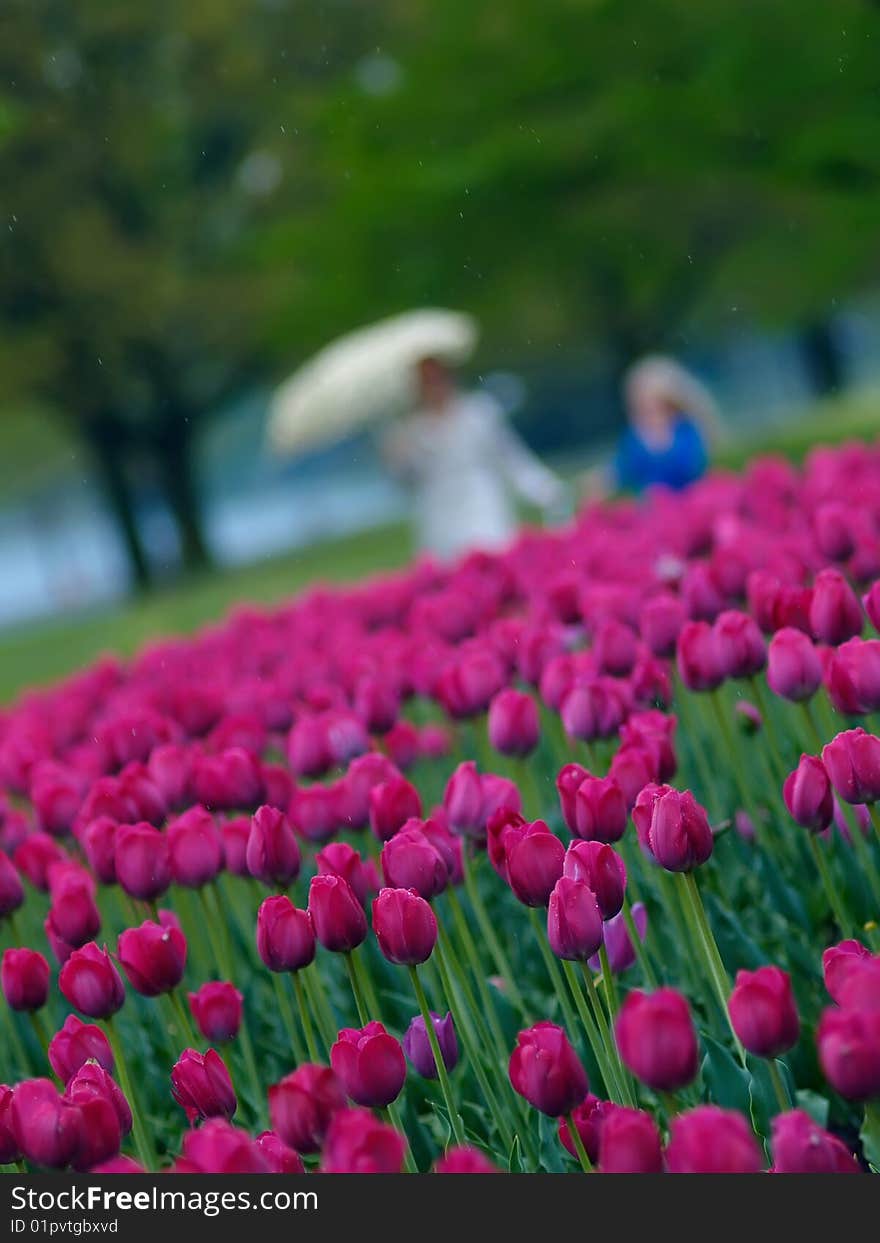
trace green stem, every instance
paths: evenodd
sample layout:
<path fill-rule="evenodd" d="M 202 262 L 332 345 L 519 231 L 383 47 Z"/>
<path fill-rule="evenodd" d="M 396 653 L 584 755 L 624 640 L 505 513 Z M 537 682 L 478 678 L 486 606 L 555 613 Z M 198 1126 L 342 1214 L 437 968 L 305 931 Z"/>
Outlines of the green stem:
<path fill-rule="evenodd" d="M 527 907 L 528 916 L 553 989 L 560 1003 L 570 1039 L 574 1039 L 578 1030 L 578 1022 L 562 979 L 560 967 L 548 943 L 545 930 L 535 908 Z"/>
<path fill-rule="evenodd" d="M 575 1122 L 573 1113 L 568 1115 L 568 1130 L 579 1161 L 583 1172 L 591 1174 L 594 1170 L 587 1154 Z"/>
<path fill-rule="evenodd" d="M 133 1124 L 132 1131 L 135 1150 L 139 1161 L 146 1171 L 152 1171 L 155 1166 L 155 1156 L 144 1126 L 144 1115 L 134 1090 L 114 1020 L 112 1016 L 105 1019 L 105 1029 L 113 1055 L 121 1089 L 131 1108 Z"/>
<path fill-rule="evenodd" d="M 364 998 L 360 986 L 357 971 L 350 952 L 345 952 L 343 956 L 356 1008 L 361 1026 L 364 1027 L 370 1021 Z"/>
<path fill-rule="evenodd" d="M 286 989 L 279 973 L 271 972 L 280 1014 L 290 1042 L 296 1064 L 301 1065 L 307 1061 L 308 1057 L 301 1043 L 294 1019 Z"/>
<path fill-rule="evenodd" d="M 611 968 L 606 947 L 604 941 L 599 950 L 606 1005 L 609 1017 L 609 1021 L 613 1026 L 619 1007 L 619 1001 L 616 984 Z"/>
<path fill-rule="evenodd" d="M 822 882 L 829 905 L 840 929 L 846 937 L 853 937 L 855 933 L 854 925 L 846 913 L 840 900 L 826 859 L 813 833 L 808 833 L 809 846 Z"/>
<path fill-rule="evenodd" d="M 405 1142 L 404 1161 L 405 1172 L 409 1174 L 415 1174 L 419 1172 L 412 1153 L 411 1146 L 400 1115 L 396 1102 L 392 1102 L 384 1108 L 388 1123 L 401 1135 Z"/>
<path fill-rule="evenodd" d="M 42 1048 L 44 1054 L 47 1055 L 50 1038 L 45 1026 L 42 1016 L 37 1011 L 28 1011 L 28 1018 L 39 1044 Z"/>
<path fill-rule="evenodd" d="M 602 1078 L 605 1093 L 617 1103 L 623 1103 L 624 1097 L 614 1065 L 609 1063 L 608 1051 L 593 1017 L 592 1011 L 586 999 L 584 990 L 593 986 L 587 979 L 581 984 L 573 963 L 565 961 L 563 968 L 573 997 Z"/>
<path fill-rule="evenodd" d="M 506 1057 L 508 1051 L 490 986 L 487 981 L 482 963 L 462 906 L 454 889 L 450 888 L 447 893 L 458 938 L 470 965 L 472 974 L 483 1005 L 483 1011 L 475 1010 L 476 1015 L 483 1019 L 490 1030 L 498 1052 L 502 1062 Z M 459 968 L 459 973 L 464 979 L 464 974 Z"/>
<path fill-rule="evenodd" d="M 460 1117 L 456 1108 L 447 1071 L 422 984 L 415 966 L 410 966 L 409 971 L 412 984 L 424 1022 L 439 1078 L 441 1088 L 449 1115 L 450 1125 L 457 1145 L 464 1144 L 464 1133 Z"/>
<path fill-rule="evenodd" d="M 728 1006 L 730 983 L 705 912 L 694 874 L 690 872 L 677 874 L 681 879 L 680 884 L 686 903 L 692 914 L 694 938 L 703 955 L 710 983 L 714 989 L 723 1015 L 731 1034 L 741 1064 L 747 1069 L 745 1052 L 731 1021 Z"/>
<path fill-rule="evenodd" d="M 637 961 L 647 984 L 653 989 L 659 988 L 659 982 L 651 964 L 633 917 L 629 900 L 625 896 L 623 908 L 624 921 L 627 928 Z"/>
<path fill-rule="evenodd" d="M 177 989 L 173 989 L 168 994 L 175 1016 L 181 1028 L 181 1033 L 186 1046 L 196 1048 L 197 1041 L 182 999 Z"/>
<path fill-rule="evenodd" d="M 455 998 L 455 993 L 445 955 L 444 938 L 440 937 L 437 943 L 437 963 L 442 987 L 447 1005 L 451 1013 L 456 1030 L 460 1033 L 468 1059 L 505 1147 L 508 1152 L 513 1142 L 513 1132 L 508 1124 L 506 1115 L 500 1106 L 483 1068 L 481 1054 L 473 1032 L 469 1014 L 463 1013 Z"/>
<path fill-rule="evenodd" d="M 309 1003 L 307 999 L 303 982 L 298 972 L 292 972 L 292 977 L 297 1003 L 299 1016 L 304 1032 L 309 1057 L 312 1062 L 318 1062 L 320 1059 L 315 1038 L 314 1030 L 309 1011 Z"/>
<path fill-rule="evenodd" d="M 616 1084 L 621 1103 L 632 1106 L 636 1104 L 635 1094 L 632 1088 L 628 1072 L 622 1064 L 614 1035 L 606 1020 L 605 1014 L 601 1004 L 596 995 L 593 979 L 587 964 L 582 962 L 581 969 L 587 1003 L 591 1010 L 594 1023 L 606 1052 L 606 1058 Z"/>
<path fill-rule="evenodd" d="M 786 1112 L 794 1107 L 794 1103 L 791 1099 L 790 1094 L 785 1084 L 775 1059 L 771 1058 L 766 1061 L 777 1102 L 782 1112 Z"/>
<path fill-rule="evenodd" d="M 334 1011 L 327 997 L 323 982 L 316 963 L 303 970 L 302 980 L 307 999 L 312 1002 L 312 1013 L 316 1020 L 324 1044 L 329 1055 L 329 1049 L 336 1040 L 339 1028 Z"/>
<path fill-rule="evenodd" d="M 512 1003 L 527 1018 L 525 1005 L 521 994 L 514 980 L 512 969 L 498 938 L 497 934 L 480 895 L 468 850 L 469 842 L 463 842 L 462 857 L 464 882 L 471 906 L 480 928 L 481 933 L 494 961 L 498 973 L 504 981 L 507 993 Z"/>

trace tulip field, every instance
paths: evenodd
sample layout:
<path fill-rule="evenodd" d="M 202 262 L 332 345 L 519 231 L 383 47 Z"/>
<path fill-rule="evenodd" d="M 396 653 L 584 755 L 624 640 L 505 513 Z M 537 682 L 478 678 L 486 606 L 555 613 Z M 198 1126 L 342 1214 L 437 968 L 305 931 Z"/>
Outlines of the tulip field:
<path fill-rule="evenodd" d="M 242 605 L 192 638 L 152 641 L 128 662 L 110 656 L 49 689 L 25 693 L 0 716 L 0 934 L 2 941 L 0 1164 L 14 1171 L 250 1173 L 869 1173 L 880 1169 L 880 446 L 815 448 L 800 470 L 778 457 L 756 458 L 741 474 L 715 472 L 685 492 L 590 504 L 564 529 L 527 530 L 502 554 L 474 553 L 451 567 L 424 561 L 350 587 L 314 587 L 277 608 Z"/>

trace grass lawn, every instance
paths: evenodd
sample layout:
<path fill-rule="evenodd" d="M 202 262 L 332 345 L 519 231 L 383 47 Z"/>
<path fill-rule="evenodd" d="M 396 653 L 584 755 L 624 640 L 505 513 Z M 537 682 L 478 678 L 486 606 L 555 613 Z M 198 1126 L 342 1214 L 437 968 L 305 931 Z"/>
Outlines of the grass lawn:
<path fill-rule="evenodd" d="M 282 600 L 314 582 L 354 580 L 369 573 L 403 564 L 411 554 L 406 528 L 397 524 L 329 542 L 243 568 L 194 579 L 117 608 L 11 629 L 0 636 L 0 703 L 6 703 L 26 687 L 48 683 L 88 663 L 103 651 L 114 651 L 127 656 L 152 637 L 193 630 L 220 617 L 237 602 L 248 601 L 268 603 Z M 719 464 L 738 470 L 754 453 L 778 452 L 799 461 L 816 443 L 831 443 L 853 438 L 872 440 L 880 436 L 880 393 L 863 392 L 812 407 L 805 416 L 724 446 L 718 457 Z"/>

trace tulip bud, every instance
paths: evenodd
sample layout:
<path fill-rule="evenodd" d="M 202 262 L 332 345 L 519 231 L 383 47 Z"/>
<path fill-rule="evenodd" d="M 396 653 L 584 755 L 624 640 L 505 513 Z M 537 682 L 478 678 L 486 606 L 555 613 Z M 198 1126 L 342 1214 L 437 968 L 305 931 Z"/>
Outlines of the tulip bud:
<path fill-rule="evenodd" d="M 331 759 L 331 767 L 344 765 L 353 758 L 368 751 L 370 744 L 370 740 L 363 723 L 356 713 L 345 710 L 333 710 L 326 713 L 326 737 Z"/>
<path fill-rule="evenodd" d="M 372 1021 L 361 1030 L 347 1028 L 340 1031 L 339 1037 L 330 1050 L 331 1066 L 349 1097 L 359 1105 L 374 1108 L 384 1108 L 396 1100 L 402 1090 L 406 1075 L 406 1064 L 400 1042 L 388 1033 L 380 1022 Z"/>
<path fill-rule="evenodd" d="M 222 869 L 224 861 L 222 839 L 212 816 L 204 807 L 196 805 L 168 825 L 167 830 L 172 878 L 175 884 L 190 888 L 199 888 L 215 878 Z"/>
<path fill-rule="evenodd" d="M 101 917 L 94 899 L 95 886 L 93 878 L 86 869 L 73 862 L 59 862 L 49 868 L 49 883 L 52 902 L 49 917 L 54 933 L 69 945 L 77 947 L 94 938 L 100 929 Z"/>
<path fill-rule="evenodd" d="M 406 1148 L 406 1139 L 393 1128 L 377 1120 L 365 1109 L 343 1109 L 334 1115 L 328 1130 L 323 1150 L 321 1170 L 325 1173 L 348 1174 L 400 1174 L 402 1170 Z"/>
<path fill-rule="evenodd" d="M 183 933 L 176 927 L 165 927 L 150 921 L 144 921 L 138 928 L 125 929 L 118 938 L 117 957 L 132 987 L 142 995 L 152 997 L 171 991 L 179 985 L 183 977 L 187 954 L 187 944 Z"/>
<path fill-rule="evenodd" d="M 46 1004 L 49 987 L 49 965 L 44 956 L 35 950 L 10 948 L 3 952 L 0 979 L 4 996 L 11 1010 L 26 1012 L 36 1011 Z"/>
<path fill-rule="evenodd" d="M 824 831 L 831 822 L 833 811 L 833 802 L 830 782 L 825 767 L 820 759 L 802 753 L 798 766 L 786 779 L 783 786 L 783 797 L 789 813 L 797 824 L 816 833 Z"/>
<path fill-rule="evenodd" d="M 331 842 L 314 856 L 319 875 L 335 875 L 346 881 L 362 904 L 366 902 L 370 889 L 370 878 L 366 864 L 360 853 L 346 842 Z"/>
<path fill-rule="evenodd" d="M 836 1003 L 840 1004 L 843 985 L 852 971 L 857 970 L 860 963 L 872 959 L 872 954 L 863 944 L 856 940 L 844 940 L 837 945 L 827 948 L 823 953 L 822 963 L 825 986 L 829 994 Z"/>
<path fill-rule="evenodd" d="M 306 1154 L 319 1152 L 333 1116 L 336 1112 L 345 1108 L 346 1103 L 343 1088 L 334 1072 L 330 1068 L 313 1064 L 305 1064 L 268 1089 L 269 1112 L 273 1129 L 284 1143 L 298 1152 Z"/>
<path fill-rule="evenodd" d="M 108 1018 L 121 1008 L 125 997 L 123 984 L 105 946 L 102 950 L 93 942 L 73 951 L 62 967 L 59 976 L 59 986 L 63 996 L 77 1009 L 91 1018 Z"/>
<path fill-rule="evenodd" d="M 371 788 L 401 775 L 389 758 L 377 752 L 369 752 L 352 760 L 344 777 L 339 784 L 343 795 L 344 811 L 344 822 L 355 830 L 368 824 L 370 804 L 369 800 Z"/>
<path fill-rule="evenodd" d="M 448 883 L 449 871 L 445 861 L 421 830 L 421 821 L 410 821 L 393 837 L 384 844 L 380 859 L 383 875 L 387 886 L 394 888 L 413 889 L 422 897 L 429 900 L 443 891 Z"/>
<path fill-rule="evenodd" d="M 557 956 L 564 959 L 585 961 L 597 952 L 602 942 L 602 919 L 595 895 L 586 883 L 563 876 L 557 882 L 550 896 L 548 908 L 547 933 L 551 948 Z"/>
<path fill-rule="evenodd" d="M 862 602 L 866 613 L 871 623 L 875 630 L 880 631 L 880 579 L 877 582 L 873 583 L 870 589 L 862 598 Z"/>
<path fill-rule="evenodd" d="M 622 859 L 610 846 L 598 841 L 575 841 L 570 844 L 565 856 L 563 875 L 577 881 L 583 881 L 594 893 L 603 920 L 609 920 L 621 912 L 626 886 L 626 869 Z"/>
<path fill-rule="evenodd" d="M 116 877 L 124 891 L 131 896 L 146 901 L 153 901 L 166 891 L 171 882 L 170 852 L 167 837 L 148 823 L 141 822 L 131 825 L 120 825 L 115 835 L 115 863 Z"/>
<path fill-rule="evenodd" d="M 497 694 L 490 704 L 488 716 L 488 734 L 492 748 L 505 755 L 523 757 L 529 755 L 537 746 L 540 736 L 540 725 L 537 707 L 531 696 L 513 689 L 505 689 Z"/>
<path fill-rule="evenodd" d="M 64 1098 L 79 1108 L 81 1115 L 80 1141 L 71 1163 L 76 1170 L 91 1170 L 93 1166 L 118 1155 L 122 1138 L 132 1129 L 132 1116 L 130 1107 L 123 1093 L 107 1072 L 97 1065 L 87 1062 L 67 1084 Z"/>
<path fill-rule="evenodd" d="M 415 787 L 403 777 L 397 777 L 372 787 L 369 797 L 369 808 L 370 826 L 375 836 L 382 842 L 388 841 L 409 819 L 420 817 L 422 812 L 421 799 Z"/>
<path fill-rule="evenodd" d="M 308 910 L 316 938 L 325 948 L 334 952 L 348 952 L 363 942 L 367 934 L 367 922 L 363 908 L 349 885 L 338 876 L 316 875 L 310 882 Z"/>
<path fill-rule="evenodd" d="M 12 1127 L 11 1107 L 13 1096 L 13 1089 L 5 1084 L 0 1084 L 0 1164 L 8 1165 L 19 1161 L 22 1155 Z"/>
<path fill-rule="evenodd" d="M 249 878 L 250 874 L 246 859 L 247 843 L 250 835 L 251 821 L 248 816 L 239 816 L 225 822 L 220 828 L 220 836 L 225 867 L 230 875 Z"/>
<path fill-rule="evenodd" d="M 640 840 L 658 863 L 669 871 L 686 872 L 705 862 L 711 855 L 714 843 L 706 812 L 689 791 L 679 792 L 667 786 L 649 786 L 639 795 L 632 814 Z"/>
<path fill-rule="evenodd" d="M 247 867 L 251 875 L 266 884 L 287 886 L 295 880 L 299 873 L 301 865 L 301 856 L 294 832 L 283 812 L 264 804 L 252 817 L 246 852 Z"/>
<path fill-rule="evenodd" d="M 532 907 L 546 907 L 556 882 L 562 874 L 565 852 L 563 845 L 542 820 L 527 825 L 524 831 L 507 849 L 506 865 L 509 884 L 517 898 L 526 905 Z"/>
<path fill-rule="evenodd" d="M 56 840 L 44 833 L 32 833 L 14 850 L 13 861 L 15 866 L 37 890 L 47 892 L 49 888 L 48 872 L 52 864 L 63 861 L 68 857 L 66 852 Z"/>
<path fill-rule="evenodd" d="M 880 1095 L 880 1008 L 852 1010 L 830 1008 L 823 1012 L 816 1035 L 820 1063 L 824 1074 L 835 1090 L 845 1097 L 855 1100 L 865 1100 Z"/>
<path fill-rule="evenodd" d="M 232 811 L 256 808 L 262 801 L 265 791 L 265 786 L 258 758 L 251 752 L 243 747 L 235 746 L 211 755 L 203 755 L 196 758 L 193 768 L 193 791 L 198 801 L 210 811 Z"/>
<path fill-rule="evenodd" d="M 445 1155 L 435 1162 L 433 1169 L 435 1174 L 498 1174 L 503 1172 L 495 1166 L 478 1150 L 472 1147 L 465 1145 L 448 1149 Z"/>
<path fill-rule="evenodd" d="M 762 1153 L 748 1123 L 742 1114 L 707 1104 L 672 1118 L 670 1129 L 670 1138 L 665 1153 L 669 1173 L 736 1174 L 759 1173 L 763 1167 Z"/>
<path fill-rule="evenodd" d="M 834 568 L 827 568 L 817 573 L 813 586 L 809 615 L 810 628 L 815 639 L 822 643 L 835 646 L 861 633 L 864 618 L 859 600 L 842 573 Z"/>
<path fill-rule="evenodd" d="M 880 640 L 862 640 L 855 637 L 830 652 L 824 680 L 829 696 L 836 711 L 850 715 L 876 711 L 880 706 Z"/>
<path fill-rule="evenodd" d="M 789 976 L 777 966 L 766 966 L 753 971 L 741 970 L 737 973 L 735 985 L 728 1004 L 731 1023 L 743 1046 L 758 1057 L 773 1058 L 792 1047 L 798 1041 L 800 1025 Z"/>
<path fill-rule="evenodd" d="M 421 823 L 421 832 L 442 858 L 447 870 L 447 884 L 456 885 L 461 884 L 463 877 L 463 853 L 462 840 L 454 835 L 447 826 L 444 812 L 442 806 L 432 809 L 429 817 Z"/>
<path fill-rule="evenodd" d="M 318 716 L 303 716 L 293 726 L 287 739 L 287 757 L 292 771 L 296 776 L 317 777 L 326 772 L 331 766 L 333 761 L 328 734 L 326 717 Z"/>
<path fill-rule="evenodd" d="M 663 1172 L 663 1159 L 660 1134 L 653 1118 L 644 1111 L 615 1105 L 610 1107 L 605 1104 L 598 1139 L 598 1157 L 600 1172 L 608 1174 L 628 1174 L 659 1173 Z"/>
<path fill-rule="evenodd" d="M 236 1038 L 241 1025 L 243 1009 L 243 995 L 231 983 L 222 981 L 207 982 L 195 993 L 188 993 L 189 1006 L 200 1033 L 208 1043 L 224 1043 Z"/>
<path fill-rule="evenodd" d="M 756 623 L 748 614 L 735 610 L 726 610 L 719 615 L 713 625 L 714 643 L 723 676 L 737 679 L 752 677 L 763 670 L 767 661 L 767 655 L 762 635 Z"/>
<path fill-rule="evenodd" d="M 686 620 L 685 608 L 680 598 L 672 594 L 664 592 L 652 597 L 643 604 L 640 616 L 640 635 L 656 657 L 666 658 L 672 656 L 675 651 L 677 637 Z"/>
<path fill-rule="evenodd" d="M 680 587 L 682 601 L 690 618 L 699 621 L 712 622 L 725 606 L 726 600 L 712 574 L 708 563 L 700 561 L 691 561 L 683 574 Z"/>
<path fill-rule="evenodd" d="M 577 789 L 575 796 L 575 820 L 573 832 L 583 839 L 604 842 L 615 842 L 623 837 L 627 822 L 627 807 L 622 790 L 614 778 L 610 776 L 603 778 L 586 776 Z"/>
<path fill-rule="evenodd" d="M 593 630 L 591 648 L 598 670 L 602 673 L 623 678 L 630 674 L 635 664 L 638 652 L 636 635 L 630 626 L 611 616 L 598 622 Z"/>
<path fill-rule="evenodd" d="M 817 1125 L 807 1113 L 799 1109 L 774 1116 L 772 1123 L 773 1172 L 783 1174 L 859 1173 L 860 1167 L 853 1154 L 841 1140 Z"/>
<path fill-rule="evenodd" d="M 67 1084 L 86 1062 L 94 1061 L 109 1073 L 113 1072 L 114 1064 L 113 1054 L 106 1036 L 100 1028 L 92 1024 L 85 1024 L 76 1015 L 68 1015 L 62 1027 L 51 1039 L 48 1048 L 48 1058 L 53 1071 L 63 1083 Z"/>
<path fill-rule="evenodd" d="M 109 816 L 101 816 L 89 822 L 78 836 L 91 869 L 98 881 L 103 884 L 113 884 L 116 880 L 115 857 L 115 840 L 117 828 L 117 822 Z"/>
<path fill-rule="evenodd" d="M 577 763 L 570 763 L 565 765 L 560 769 L 556 779 L 556 785 L 563 817 L 567 828 L 572 834 L 576 833 L 576 795 L 580 786 L 590 775 L 587 770 Z"/>
<path fill-rule="evenodd" d="M 483 815 L 483 794 L 480 776 L 473 761 L 467 761 L 458 765 L 447 782 L 443 803 L 451 827 L 456 833 L 476 835 L 482 832 L 485 826 Z"/>
<path fill-rule="evenodd" d="M 263 1131 L 256 1139 L 255 1143 L 269 1167 L 270 1172 L 277 1174 L 305 1174 L 305 1167 L 299 1154 L 289 1147 L 272 1131 Z"/>
<path fill-rule="evenodd" d="M 516 1046 L 509 1061 L 509 1077 L 515 1091 L 541 1112 L 553 1118 L 568 1114 L 586 1098 L 589 1087 L 586 1072 L 562 1028 L 546 1021 L 519 1032 Z"/>
<path fill-rule="evenodd" d="M 690 1083 L 696 1075 L 698 1067 L 698 1045 L 687 1000 L 672 988 L 661 988 L 650 994 L 635 990 L 628 994 L 619 1011 L 615 1025 L 615 1037 L 622 1061 L 636 1077 L 657 1091 L 673 1091 Z"/>
<path fill-rule="evenodd" d="M 247 1133 L 233 1126 L 222 1117 L 211 1117 L 199 1128 L 190 1130 L 183 1138 L 183 1157 L 174 1165 L 174 1172 L 181 1173 L 225 1174 L 262 1174 L 270 1172 L 270 1165 L 261 1148 Z"/>
<path fill-rule="evenodd" d="M 880 797 L 880 738 L 857 728 L 840 733 L 823 747 L 822 760 L 831 783 L 839 797 L 846 802 L 856 804 L 877 802 Z"/>
<path fill-rule="evenodd" d="M 436 943 L 438 932 L 437 921 L 429 904 L 414 891 L 394 888 L 382 888 L 372 904 L 372 923 L 381 952 L 390 961 L 399 965 L 415 966 L 424 962 L 430 957 Z"/>
<path fill-rule="evenodd" d="M 0 850 L 0 918 L 4 918 L 19 908 L 24 903 L 24 890 L 17 871 L 5 853 Z"/>
<path fill-rule="evenodd" d="M 725 675 L 715 633 L 707 621 L 689 621 L 683 627 L 677 640 L 677 666 L 682 682 L 690 691 L 710 691 L 722 684 Z"/>
<path fill-rule="evenodd" d="M 229 1120 L 236 1111 L 237 1103 L 235 1092 L 228 1071 L 219 1054 L 211 1048 L 202 1054 L 193 1049 L 185 1049 L 171 1071 L 172 1096 L 185 1111 L 188 1120 L 191 1124 L 198 1118 L 223 1117 Z"/>
<path fill-rule="evenodd" d="M 276 972 L 290 972 L 299 970 L 309 965 L 314 959 L 316 950 L 315 935 L 309 910 L 297 909 L 286 895 L 278 895 L 265 899 L 257 912 L 256 941 L 260 958 L 269 969 Z"/>
<path fill-rule="evenodd" d="M 781 697 L 797 702 L 809 699 L 822 683 L 822 665 L 818 654 L 809 637 L 799 629 L 789 627 L 778 630 L 771 639 L 768 654 L 767 681 L 772 691 Z"/>
<path fill-rule="evenodd" d="M 558 1136 L 562 1145 L 572 1157 L 578 1158 L 578 1153 L 571 1135 L 570 1120 L 574 1122 L 578 1135 L 590 1161 L 594 1164 L 598 1157 L 600 1129 L 605 1119 L 607 1102 L 602 1101 L 592 1094 L 588 1094 L 582 1103 L 572 1110 L 569 1118 L 560 1117 L 558 1125 Z"/>
<path fill-rule="evenodd" d="M 57 1169 L 67 1166 L 73 1158 L 79 1146 L 82 1132 L 82 1114 L 78 1107 L 60 1096 L 54 1084 L 47 1078 L 20 1081 L 14 1088 L 9 1111 L 11 1130 L 19 1149 L 25 1158 L 36 1165 Z"/>
<path fill-rule="evenodd" d="M 423 1016 L 417 1015 L 411 1020 L 403 1039 L 403 1048 L 410 1062 L 419 1075 L 427 1079 L 434 1079 L 438 1077 L 437 1066 Z M 431 1018 L 443 1062 L 447 1071 L 451 1072 L 459 1061 L 459 1050 L 455 1028 L 451 1012 L 442 1017 L 431 1011 Z"/>

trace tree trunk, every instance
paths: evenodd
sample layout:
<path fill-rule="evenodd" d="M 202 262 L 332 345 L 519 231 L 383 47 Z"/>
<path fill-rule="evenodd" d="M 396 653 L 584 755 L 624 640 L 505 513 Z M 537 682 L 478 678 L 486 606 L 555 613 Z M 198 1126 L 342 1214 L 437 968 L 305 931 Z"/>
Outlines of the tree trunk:
<path fill-rule="evenodd" d="M 153 443 L 156 454 L 164 492 L 178 530 L 183 567 L 188 571 L 202 570 L 211 566 L 213 559 L 204 536 L 194 470 L 191 427 L 183 410 L 165 416 Z"/>
<path fill-rule="evenodd" d="M 82 426 L 92 451 L 98 471 L 101 486 L 123 540 L 134 585 L 139 592 L 149 587 L 151 579 L 149 560 L 143 545 L 135 513 L 133 499 L 125 469 L 124 445 L 120 438 L 119 429 L 111 423 L 101 420 L 86 420 Z"/>
<path fill-rule="evenodd" d="M 807 325 L 802 330 L 800 336 L 800 350 L 812 389 L 818 396 L 826 396 L 842 390 L 846 383 L 844 360 L 834 333 L 831 320 L 821 319 Z"/>

